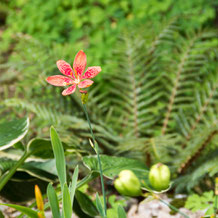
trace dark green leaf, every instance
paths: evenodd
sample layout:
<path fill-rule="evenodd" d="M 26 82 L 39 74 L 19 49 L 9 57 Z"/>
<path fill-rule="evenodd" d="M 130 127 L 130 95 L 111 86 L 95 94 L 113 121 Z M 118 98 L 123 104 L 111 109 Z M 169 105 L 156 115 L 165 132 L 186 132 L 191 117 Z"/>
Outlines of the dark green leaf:
<path fill-rule="evenodd" d="M 50 140 L 47 140 L 38 138 L 34 138 L 28 143 L 27 148 L 28 153 L 29 153 L 35 156 L 46 159 L 50 159 L 54 157 L 54 155 L 52 149 L 52 145 Z"/>
<path fill-rule="evenodd" d="M 91 199 L 85 194 L 78 190 L 76 192 L 76 198 L 80 206 L 82 211 L 90 216 L 93 216 L 91 217 L 98 215 L 98 212 L 96 207 L 93 203 Z"/>
<path fill-rule="evenodd" d="M 28 130 L 29 124 L 29 119 L 25 117 L 25 118 L 20 119 L 7 122 L 0 124 L 0 150 L 3 150 L 8 148 L 12 146 L 23 138 L 26 134 Z"/>

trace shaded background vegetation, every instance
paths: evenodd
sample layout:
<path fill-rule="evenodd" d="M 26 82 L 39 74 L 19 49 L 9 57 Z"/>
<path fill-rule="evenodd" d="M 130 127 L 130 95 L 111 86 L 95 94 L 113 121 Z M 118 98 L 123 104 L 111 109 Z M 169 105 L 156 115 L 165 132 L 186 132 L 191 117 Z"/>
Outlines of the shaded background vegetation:
<path fill-rule="evenodd" d="M 76 95 L 61 97 L 61 89 L 52 87 L 45 82 L 45 77 L 58 73 L 55 62 L 59 59 L 64 59 L 71 64 L 77 51 L 82 49 L 86 52 L 88 59 L 88 65 L 100 65 L 103 69 L 100 75 L 95 80 L 95 85 L 89 88 L 90 94 L 88 105 L 89 111 L 97 138 L 102 152 L 112 155 L 126 156 L 143 160 L 148 166 L 158 161 L 162 161 L 170 166 L 176 183 L 176 191 L 190 191 L 194 189 L 200 192 L 213 187 L 214 176 L 218 171 L 218 145 L 217 141 L 218 125 L 218 95 L 217 91 L 218 79 L 217 67 L 218 51 L 217 29 L 218 25 L 218 2 L 213 0 L 161 0 L 141 0 L 127 1 L 103 0 L 99 1 L 87 0 L 82 1 L 60 0 L 14 0 L 10 1 L 4 0 L 0 2 L 0 52 L 0 94 L 1 102 L 0 107 L 1 121 L 28 115 L 31 119 L 30 130 L 23 143 L 34 137 L 49 137 L 49 128 L 51 124 L 56 127 L 63 141 L 71 147 L 66 152 L 77 157 L 93 152 L 88 142 L 89 135 L 79 99 Z"/>

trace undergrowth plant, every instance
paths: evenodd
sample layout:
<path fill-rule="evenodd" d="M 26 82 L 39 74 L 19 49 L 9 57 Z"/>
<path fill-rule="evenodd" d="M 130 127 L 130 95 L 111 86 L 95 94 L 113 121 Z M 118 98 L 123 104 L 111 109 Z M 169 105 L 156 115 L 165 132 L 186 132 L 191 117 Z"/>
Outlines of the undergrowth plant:
<path fill-rule="evenodd" d="M 96 85 L 89 90 L 88 112 L 93 123 L 93 130 L 101 152 L 140 159 L 150 165 L 160 160 L 170 166 L 175 175 L 181 175 L 175 182 L 177 191 L 193 189 L 203 179 L 213 177 L 217 172 L 217 154 L 218 150 L 217 139 L 217 116 L 218 112 L 217 91 L 218 78 L 217 67 L 218 52 L 217 47 L 217 31 L 199 28 L 188 31 L 180 28 L 180 21 L 176 18 L 168 21 L 163 25 L 153 28 L 151 24 L 140 26 L 132 26 L 123 32 L 114 49 L 113 59 L 106 62 L 112 74 L 108 75 L 101 74 L 101 81 L 96 81 Z M 31 133 L 47 136 L 48 125 L 54 124 L 60 134 L 62 140 L 73 147 L 68 151 L 79 156 L 93 152 L 88 141 L 91 135 L 87 130 L 88 125 L 84 120 L 84 116 L 82 112 L 83 106 L 75 95 L 62 98 L 54 87 L 47 87 L 43 78 L 55 72 L 52 62 L 65 56 L 71 58 L 68 48 L 62 50 L 56 45 L 51 49 L 28 37 L 22 37 L 16 45 L 8 63 L 1 65 L 2 69 L 11 73 L 2 78 L 3 88 L 1 95 L 3 99 L 0 110 L 7 115 L 6 106 L 19 108 L 15 113 L 22 113 L 24 108 L 27 112 L 32 112 L 32 121 L 36 129 Z M 16 79 L 16 92 L 6 86 Z M 28 43 L 28 50 L 23 49 L 25 43 Z M 74 137 L 69 137 L 72 132 Z"/>

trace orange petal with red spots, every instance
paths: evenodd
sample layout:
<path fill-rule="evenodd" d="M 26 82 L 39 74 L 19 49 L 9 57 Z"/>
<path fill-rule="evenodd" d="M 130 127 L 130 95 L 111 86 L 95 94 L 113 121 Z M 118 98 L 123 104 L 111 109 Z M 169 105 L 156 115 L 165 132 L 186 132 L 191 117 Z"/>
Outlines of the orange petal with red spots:
<path fill-rule="evenodd" d="M 82 78 L 84 79 L 87 78 L 94 78 L 97 74 L 101 72 L 101 67 L 99 66 L 95 66 L 91 67 L 88 67 L 87 71 L 85 73 Z"/>
<path fill-rule="evenodd" d="M 76 88 L 76 85 L 72 85 L 74 86 L 71 86 L 63 91 L 62 94 L 64 96 L 69 95 L 75 92 Z"/>
<path fill-rule="evenodd" d="M 86 88 L 92 85 L 93 83 L 93 81 L 91 80 L 85 80 L 81 82 L 78 84 L 79 89 L 80 88 Z"/>
<path fill-rule="evenodd" d="M 85 69 L 87 61 L 86 56 L 86 55 L 82 50 L 78 52 L 74 60 L 73 67 L 73 68 L 76 72 L 74 73 L 77 74 L 79 76 L 81 76 Z"/>
<path fill-rule="evenodd" d="M 67 76 L 69 76 L 75 79 L 73 72 L 73 70 L 70 65 L 71 64 L 69 64 L 63 60 L 60 60 L 56 62 L 57 66 L 61 73 Z"/>
<path fill-rule="evenodd" d="M 65 86 L 71 84 L 73 84 L 73 80 L 70 78 L 60 75 L 53 75 L 55 76 L 51 76 L 46 79 L 46 81 L 52 85 L 57 86 Z"/>

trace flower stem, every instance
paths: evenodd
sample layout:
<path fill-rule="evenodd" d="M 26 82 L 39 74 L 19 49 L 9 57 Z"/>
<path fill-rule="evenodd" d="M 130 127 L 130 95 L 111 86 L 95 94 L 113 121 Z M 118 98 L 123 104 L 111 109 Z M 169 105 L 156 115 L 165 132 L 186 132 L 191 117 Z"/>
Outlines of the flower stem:
<path fill-rule="evenodd" d="M 5 186 L 9 179 L 13 176 L 17 169 L 18 168 L 21 166 L 28 157 L 29 155 L 30 154 L 25 151 L 22 156 L 16 163 L 9 171 L 9 172 L 3 175 L 0 180 L 0 192 L 4 186 Z"/>
<path fill-rule="evenodd" d="M 186 218 L 190 218 L 190 217 L 182 212 L 178 209 L 172 205 L 163 200 L 159 197 L 158 198 L 159 202 L 160 201 L 169 207 L 170 209 L 174 210 L 174 211 L 179 213 Z"/>
<path fill-rule="evenodd" d="M 99 166 L 100 174 L 101 183 L 102 191 L 104 202 L 104 209 L 105 217 L 107 217 L 107 213 L 106 198 L 104 185 L 103 176 L 102 168 L 99 152 L 99 148 L 97 143 L 96 143 L 94 134 L 92 128 L 91 124 L 87 110 L 86 106 L 87 105 L 83 104 L 83 108 L 89 125 L 90 131 L 93 141 L 96 153 L 97 153 L 97 157 Z"/>

